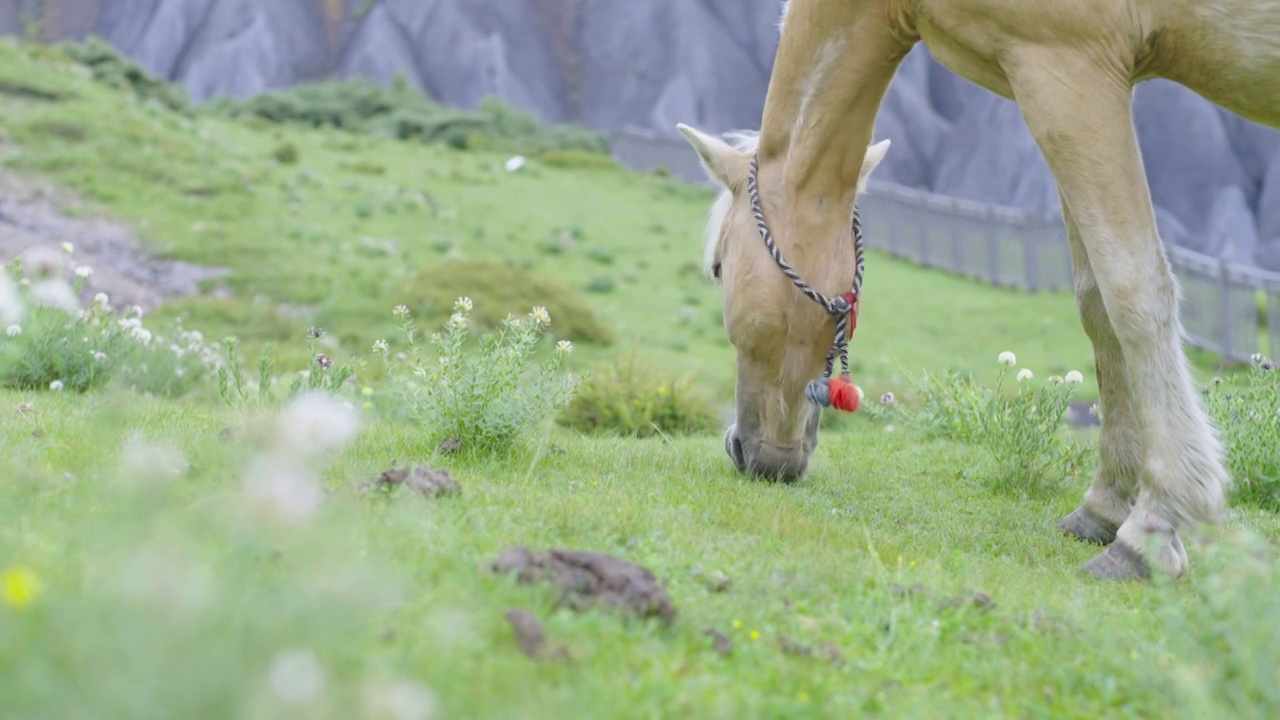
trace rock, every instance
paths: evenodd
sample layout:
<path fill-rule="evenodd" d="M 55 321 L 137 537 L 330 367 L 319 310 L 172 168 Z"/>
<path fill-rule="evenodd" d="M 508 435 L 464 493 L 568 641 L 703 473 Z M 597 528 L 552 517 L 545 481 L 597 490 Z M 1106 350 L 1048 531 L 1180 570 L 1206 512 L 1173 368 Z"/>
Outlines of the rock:
<path fill-rule="evenodd" d="M 1247 187 L 1250 181 L 1233 153 L 1223 121 L 1212 105 L 1184 87 L 1167 80 L 1150 80 L 1139 85 L 1135 93 L 1134 116 L 1149 184 L 1154 203 L 1174 213 L 1193 234 L 1205 232 L 1218 191 L 1227 186 Z"/>
<path fill-rule="evenodd" d="M 966 199 L 1013 206 L 1051 216 L 1060 216 L 1061 208 L 1054 179 L 1016 104 L 992 93 L 986 93 L 971 100 L 940 145 L 932 191 Z"/>
<path fill-rule="evenodd" d="M 885 158 L 879 178 L 916 188 L 931 187 L 933 171 L 943 139 L 950 130 L 950 123 L 932 108 L 927 92 L 931 60 L 924 45 L 917 45 L 907 56 L 887 92 L 876 121 L 876 140 L 887 138 L 894 142 L 893 149 Z"/>
<path fill-rule="evenodd" d="M 1254 216 L 1248 204 L 1244 189 L 1238 186 L 1229 186 L 1222 189 L 1216 197 L 1208 224 L 1207 239 L 1202 248 L 1191 248 L 1218 257 L 1227 262 L 1253 266 L 1259 240 Z"/>
<path fill-rule="evenodd" d="M 404 486 L 426 497 L 432 497 L 459 494 L 462 486 L 445 471 L 434 470 L 420 463 L 411 468 L 408 467 L 384 471 L 377 479 L 363 486 L 363 490 Z"/>

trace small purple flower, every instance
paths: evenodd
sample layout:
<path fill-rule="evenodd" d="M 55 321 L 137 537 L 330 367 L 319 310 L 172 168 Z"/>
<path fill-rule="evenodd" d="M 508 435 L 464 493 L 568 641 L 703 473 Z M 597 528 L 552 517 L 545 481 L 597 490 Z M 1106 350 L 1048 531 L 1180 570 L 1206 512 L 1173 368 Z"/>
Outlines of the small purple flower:
<path fill-rule="evenodd" d="M 332 367 L 333 363 L 332 359 L 328 357 L 323 353 L 318 353 L 315 358 L 317 363 L 324 369 L 328 369 Z"/>

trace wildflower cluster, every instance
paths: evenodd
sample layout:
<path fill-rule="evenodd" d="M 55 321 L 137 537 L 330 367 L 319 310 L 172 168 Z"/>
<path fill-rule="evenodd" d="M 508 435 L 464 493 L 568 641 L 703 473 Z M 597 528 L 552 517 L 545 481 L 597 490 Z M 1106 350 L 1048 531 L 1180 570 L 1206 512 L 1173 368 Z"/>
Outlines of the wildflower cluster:
<path fill-rule="evenodd" d="M 8 265 L 0 277 L 0 319 L 6 326 L 0 341 L 0 381 L 15 388 L 84 391 L 102 386 L 117 377 L 138 391 L 179 396 L 202 379 L 218 363 L 217 346 L 206 346 L 199 331 L 186 331 L 178 320 L 167 338 L 143 326 L 143 310 L 138 306 L 117 310 L 106 293 L 97 293 L 88 307 L 82 308 L 78 299 L 93 269 L 75 265 L 70 282 L 65 275 L 73 249 L 65 244 L 62 255 L 38 246 Z"/>
<path fill-rule="evenodd" d="M 410 372 L 406 375 L 393 363 L 389 343 L 380 339 L 372 349 L 381 356 L 413 419 L 424 426 L 433 444 L 448 439 L 459 441 L 464 451 L 485 453 L 507 450 L 528 431 L 554 416 L 569 400 L 578 387 L 579 378 L 559 371 L 574 347 L 565 339 L 556 344 L 549 360 L 538 367 L 532 363 L 552 319 L 544 307 L 534 307 L 526 317 L 508 317 L 497 330 L 473 338 L 469 316 L 474 306 L 468 297 L 459 297 L 442 331 L 429 337 L 437 352 L 433 363 L 424 360 L 409 309 L 401 304 L 392 311 L 401 320 L 408 347 L 406 358 Z"/>
<path fill-rule="evenodd" d="M 1207 408 L 1224 442 L 1228 469 L 1234 481 L 1232 493 L 1234 500 L 1263 508 L 1280 509 L 1280 376 L 1273 361 L 1261 355 L 1255 355 L 1247 372 L 1226 380 L 1217 376 L 1204 391 Z"/>
<path fill-rule="evenodd" d="M 354 378 L 358 364 L 349 360 L 339 364 L 319 349 L 319 341 L 326 336 L 322 329 L 313 327 L 308 329 L 306 336 L 310 360 L 307 368 L 296 373 L 282 398 L 278 390 L 279 382 L 275 369 L 274 353 L 270 345 L 263 346 L 257 366 L 256 389 L 250 388 L 242 362 L 238 354 L 239 340 L 232 335 L 222 340 L 225 347 L 225 363 L 219 367 L 217 376 L 220 397 L 229 405 L 242 408 L 255 400 L 263 405 L 271 406 L 312 391 L 336 394 Z"/>
<path fill-rule="evenodd" d="M 1037 494 L 1054 490 L 1064 480 L 1078 472 L 1084 449 L 1073 440 L 1061 435 L 1072 392 L 1084 379 L 1080 372 L 1072 371 L 1063 376 L 1051 376 L 1044 385 L 1033 386 L 1034 372 L 1024 367 L 1015 373 L 1016 389 L 1006 393 L 1007 376 L 1018 361 L 1012 352 L 1002 352 L 997 358 L 1000 368 L 994 388 L 984 388 L 970 378 L 951 371 L 939 376 L 927 373 L 917 381 L 920 408 L 914 411 L 900 410 L 907 421 L 921 428 L 932 436 L 972 443 L 987 448 L 996 463 L 996 472 L 992 480 L 997 489 Z"/>

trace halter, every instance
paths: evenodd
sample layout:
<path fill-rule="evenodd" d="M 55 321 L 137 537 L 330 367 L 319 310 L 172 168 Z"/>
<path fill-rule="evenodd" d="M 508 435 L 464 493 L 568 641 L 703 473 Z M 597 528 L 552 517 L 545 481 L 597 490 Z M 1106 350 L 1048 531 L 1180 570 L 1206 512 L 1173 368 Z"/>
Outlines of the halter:
<path fill-rule="evenodd" d="M 758 154 L 752 156 L 747 182 L 751 206 L 759 233 L 776 264 L 801 292 L 818 304 L 829 314 L 836 318 L 835 338 L 825 360 L 825 368 L 821 377 L 807 383 L 805 394 L 809 401 L 821 407 L 831 407 L 848 412 L 855 412 L 861 404 L 857 389 L 850 381 L 847 342 L 856 326 L 859 307 L 859 298 L 865 266 L 860 217 L 856 202 L 852 214 L 852 231 L 855 253 L 855 273 L 851 290 L 841 295 L 828 298 L 808 285 L 783 258 L 771 234 L 764 217 L 757 186 L 758 158 Z M 837 353 L 841 364 L 841 374 L 836 378 L 831 378 Z"/>

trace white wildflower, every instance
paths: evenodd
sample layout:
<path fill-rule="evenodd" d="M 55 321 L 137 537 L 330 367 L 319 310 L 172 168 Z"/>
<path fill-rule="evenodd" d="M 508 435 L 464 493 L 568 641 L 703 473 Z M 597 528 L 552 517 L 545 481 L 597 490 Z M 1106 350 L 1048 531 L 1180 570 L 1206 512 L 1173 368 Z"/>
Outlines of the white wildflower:
<path fill-rule="evenodd" d="M 339 449 L 354 439 L 358 432 L 358 419 L 353 409 L 321 392 L 309 392 L 298 397 L 282 412 L 279 421 L 279 429 L 284 446 L 302 456 L 309 456 Z"/>
<path fill-rule="evenodd" d="M 97 292 L 94 297 L 94 302 L 104 308 L 109 308 L 109 296 L 103 292 Z"/>
<path fill-rule="evenodd" d="M 131 307 L 129 311 L 133 318 L 140 320 L 143 316 L 143 310 L 140 306 L 135 304 Z"/>
<path fill-rule="evenodd" d="M 409 315 L 409 310 L 406 305 L 400 304 L 402 305 L 396 305 L 393 309 L 393 314 L 398 317 L 404 318 Z"/>
<path fill-rule="evenodd" d="M 1032 371 L 1026 368 L 1022 368 L 1017 374 L 1015 379 L 1019 382 L 1022 382 L 1026 380 L 1032 379 L 1034 377 Z"/>
<path fill-rule="evenodd" d="M 374 352 L 379 353 L 384 353 L 388 351 L 388 345 L 387 341 L 383 339 L 380 339 L 375 341 L 372 348 Z"/>
<path fill-rule="evenodd" d="M 407 681 L 367 683 L 363 694 L 368 717 L 389 720 L 428 720 L 436 714 L 437 702 L 434 694 L 427 688 L 419 684 Z"/>
<path fill-rule="evenodd" d="M 92 355 L 96 362 L 105 362 L 107 358 L 106 354 L 101 351 L 94 351 Z"/>
<path fill-rule="evenodd" d="M 69 242 L 63 242 L 61 245 L 63 251 L 68 255 L 73 254 L 74 250 L 74 246 Z"/>
<path fill-rule="evenodd" d="M 77 266 L 74 272 L 76 276 L 82 278 L 87 278 L 93 274 L 93 270 L 90 266 Z"/>
<path fill-rule="evenodd" d="M 38 282 L 32 288 L 32 296 L 38 305 L 59 309 L 73 315 L 80 310 L 73 289 L 62 279 L 51 279 Z"/>
<path fill-rule="evenodd" d="M 1055 375 L 1050 375 L 1047 382 L 1051 385 L 1056 385 L 1061 384 L 1065 381 L 1061 376 Z"/>
<path fill-rule="evenodd" d="M 1004 366 L 1011 366 L 1017 363 L 1016 355 L 1013 352 L 1007 351 L 999 353 L 998 362 Z"/>
<path fill-rule="evenodd" d="M 458 298 L 455 304 L 455 309 L 461 312 L 469 312 L 473 310 L 473 301 L 468 297 L 464 296 L 459 298 Z"/>
<path fill-rule="evenodd" d="M 315 655 L 307 650 L 293 650 L 278 654 L 272 661 L 269 672 L 269 685 L 277 697 L 289 704 L 302 704 L 314 700 L 323 692 L 325 685 L 325 675 L 323 669 Z"/>
<path fill-rule="evenodd" d="M 1076 370 L 1072 370 L 1065 375 L 1065 382 L 1069 384 L 1082 384 L 1084 379 L 1082 373 Z"/>
<path fill-rule="evenodd" d="M 460 328 L 467 326 L 467 320 L 465 316 L 459 313 L 454 313 L 450 318 L 449 322 L 452 326 Z"/>
<path fill-rule="evenodd" d="M 63 382 L 59 380 L 54 380 L 49 384 L 49 389 L 53 391 L 61 391 L 64 386 Z"/>
<path fill-rule="evenodd" d="M 6 335 L 9 337 L 16 337 L 22 333 L 22 327 L 17 324 L 13 324 L 8 326 L 6 330 Z"/>
<path fill-rule="evenodd" d="M 893 392 L 887 390 L 881 397 L 880 402 L 885 405 L 892 405 L 896 403 L 896 398 Z"/>
<path fill-rule="evenodd" d="M 148 345 L 152 339 L 152 333 L 148 330 L 139 326 L 131 328 L 130 332 L 133 337 L 144 345 Z"/>
<path fill-rule="evenodd" d="M 538 325 L 545 325 L 549 324 L 551 320 L 548 312 L 544 306 L 535 306 L 532 311 L 531 316 Z"/>
<path fill-rule="evenodd" d="M 12 280 L 7 272 L 0 270 L 0 322 L 15 324 L 21 322 L 25 310 L 23 300 Z"/>
<path fill-rule="evenodd" d="M 504 168 L 509 172 L 515 172 L 524 167 L 526 163 L 526 159 L 519 154 L 508 159 L 504 164 Z"/>
<path fill-rule="evenodd" d="M 561 355 L 565 356 L 570 355 L 573 351 L 573 346 L 571 342 L 567 340 L 560 340 L 556 346 L 556 352 Z"/>

